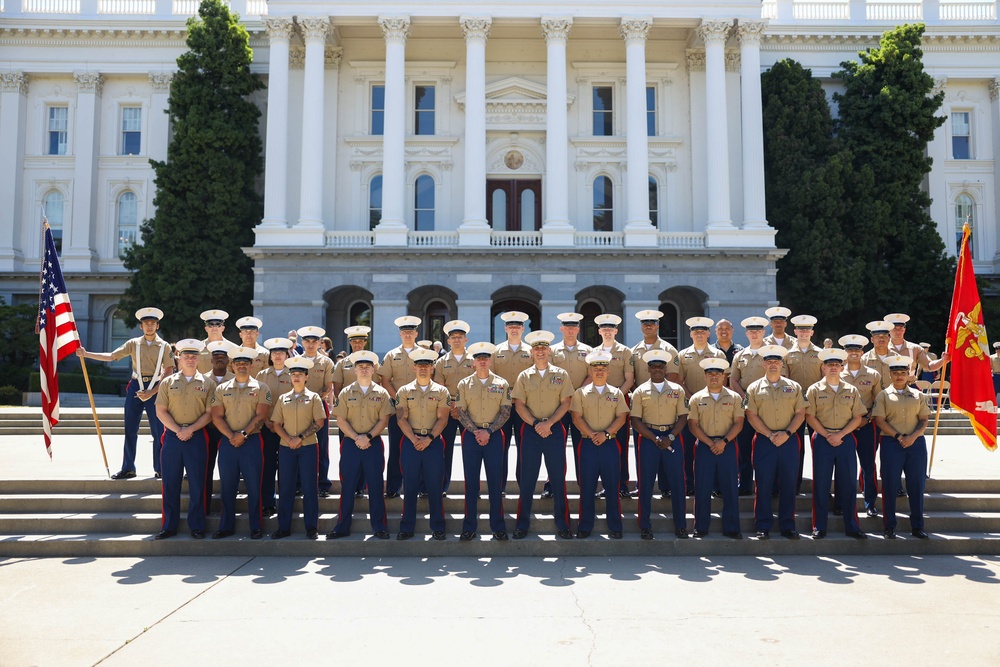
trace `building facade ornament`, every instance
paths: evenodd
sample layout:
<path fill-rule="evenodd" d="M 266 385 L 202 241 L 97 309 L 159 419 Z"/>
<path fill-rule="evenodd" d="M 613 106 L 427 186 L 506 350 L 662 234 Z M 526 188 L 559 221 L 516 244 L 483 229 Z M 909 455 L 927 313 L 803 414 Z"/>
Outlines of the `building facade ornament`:
<path fill-rule="evenodd" d="M 555 41 L 566 41 L 573 23 L 572 18 L 559 18 L 543 17 L 541 20 L 542 31 L 547 43 Z"/>
<path fill-rule="evenodd" d="M 996 101 L 1000 95 L 1000 78 L 993 78 L 989 83 L 988 89 L 989 93 L 989 99 L 992 101 Z"/>
<path fill-rule="evenodd" d="M 712 19 L 703 21 L 696 31 L 698 36 L 707 44 L 711 42 L 716 43 L 725 43 L 728 39 L 732 26 L 732 22 L 723 20 Z"/>
<path fill-rule="evenodd" d="M 948 81 L 947 77 L 941 77 L 939 78 L 935 78 L 933 82 L 933 86 L 930 92 L 931 95 L 936 95 L 943 91 L 947 86 Z"/>
<path fill-rule="evenodd" d="M 151 85 L 154 92 L 165 92 L 169 90 L 174 74 L 172 73 L 151 73 L 148 74 Z"/>
<path fill-rule="evenodd" d="M 486 40 L 489 36 L 492 20 L 490 17 L 460 17 L 460 24 L 466 40 L 477 39 Z"/>
<path fill-rule="evenodd" d="M 289 69 L 303 69 L 305 64 L 305 49 L 301 47 L 289 49 Z"/>
<path fill-rule="evenodd" d="M 103 78 L 100 73 L 94 72 L 77 72 L 73 75 L 78 87 L 78 92 L 93 93 L 99 96 L 102 92 L 103 86 Z"/>
<path fill-rule="evenodd" d="M 620 33 L 627 45 L 632 44 L 637 44 L 641 45 L 645 43 L 649 31 L 652 25 L 652 18 L 622 18 L 620 25 Z"/>
<path fill-rule="evenodd" d="M 18 92 L 22 94 L 27 94 L 30 78 L 26 73 L 15 71 L 8 71 L 4 72 L 0 72 L 0 91 L 5 92 Z"/>
<path fill-rule="evenodd" d="M 281 41 L 289 41 L 294 30 L 294 22 L 289 18 L 268 17 L 261 19 L 270 41 L 270 42 Z"/>
<path fill-rule="evenodd" d="M 382 30 L 385 40 L 405 40 L 408 38 L 410 29 L 410 21 L 409 17 L 379 17 L 378 22 Z"/>
<path fill-rule="evenodd" d="M 742 45 L 760 45 L 763 31 L 768 27 L 768 20 L 742 20 L 741 18 L 736 30 L 738 42 Z"/>
<path fill-rule="evenodd" d="M 704 72 L 706 67 L 706 58 L 705 51 L 700 49 L 688 49 L 686 52 L 686 59 L 688 70 L 692 72 Z"/>
<path fill-rule="evenodd" d="M 311 17 L 309 18 L 302 18 L 298 19 L 298 24 L 304 40 L 317 39 L 325 39 L 329 33 L 331 27 L 328 19 L 322 18 Z"/>
<path fill-rule="evenodd" d="M 342 47 L 326 47 L 324 54 L 324 60 L 325 68 L 328 69 L 338 70 L 341 62 L 343 50 Z"/>
<path fill-rule="evenodd" d="M 739 72 L 741 65 L 741 57 L 739 51 L 727 51 L 725 55 L 725 68 L 727 72 Z"/>

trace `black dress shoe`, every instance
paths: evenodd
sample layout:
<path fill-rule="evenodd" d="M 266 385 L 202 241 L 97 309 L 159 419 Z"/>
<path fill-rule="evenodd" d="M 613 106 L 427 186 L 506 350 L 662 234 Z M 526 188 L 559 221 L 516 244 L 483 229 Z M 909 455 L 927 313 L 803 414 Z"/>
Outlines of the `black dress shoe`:
<path fill-rule="evenodd" d="M 826 531 L 819 530 L 815 528 L 812 532 L 812 538 L 817 540 L 825 538 L 827 534 Z"/>
<path fill-rule="evenodd" d="M 234 530 L 216 530 L 212 535 L 212 539 L 220 539 L 228 537 L 234 535 Z"/>
<path fill-rule="evenodd" d="M 418 498 L 423 499 L 429 498 L 428 497 L 428 493 L 425 491 L 418 493 Z"/>
<path fill-rule="evenodd" d="M 665 490 L 667 491 L 663 491 L 661 495 L 661 499 L 665 499 L 663 500 L 670 499 L 672 496 L 672 492 L 669 490 Z"/>
<path fill-rule="evenodd" d="M 497 531 L 492 534 L 492 539 L 498 541 L 508 541 L 508 534 L 504 531 Z"/>
<path fill-rule="evenodd" d="M 675 530 L 675 536 L 679 539 L 689 539 L 689 534 L 686 528 L 679 528 Z"/>
<path fill-rule="evenodd" d="M 718 499 L 722 498 L 722 496 L 721 492 L 717 491 L 713 491 L 711 495 L 712 497 Z"/>
<path fill-rule="evenodd" d="M 892 539 L 892 540 L 896 539 L 895 529 L 888 529 L 888 528 L 884 530 L 883 534 L 886 539 Z"/>
<path fill-rule="evenodd" d="M 395 498 L 399 496 L 399 492 L 387 492 L 384 494 L 385 498 L 390 499 Z"/>
<path fill-rule="evenodd" d="M 355 498 L 359 499 L 364 498 L 364 491 L 358 489 L 355 493 Z"/>
<path fill-rule="evenodd" d="M 191 530 L 191 536 L 193 539 L 200 540 L 204 539 L 206 535 L 204 530 Z"/>
<path fill-rule="evenodd" d="M 375 533 L 374 537 L 378 539 L 389 539 L 390 533 L 386 530 L 382 530 Z"/>
<path fill-rule="evenodd" d="M 653 532 L 649 529 L 642 529 L 640 533 L 640 538 L 644 540 L 654 540 Z"/>
<path fill-rule="evenodd" d="M 623 532 L 621 531 L 610 531 L 608 536 L 612 539 L 616 539 L 616 540 L 624 538 L 623 537 Z"/>
<path fill-rule="evenodd" d="M 695 530 L 693 533 L 693 537 L 698 538 L 703 538 L 709 536 L 709 531 Z"/>
<path fill-rule="evenodd" d="M 738 532 L 724 532 L 723 535 L 728 538 L 736 540 L 742 540 L 743 538 L 742 533 Z"/>
<path fill-rule="evenodd" d="M 476 533 L 471 531 L 463 531 L 460 536 L 460 541 L 465 542 L 473 540 L 476 536 Z"/>
<path fill-rule="evenodd" d="M 333 540 L 349 536 L 351 534 L 348 532 L 339 532 L 334 530 L 327 533 L 326 538 L 328 540 Z"/>
<path fill-rule="evenodd" d="M 769 532 L 767 531 L 757 531 L 756 536 L 758 540 L 768 540 L 769 538 Z"/>
<path fill-rule="evenodd" d="M 555 496 L 554 495 L 551 489 L 547 489 L 542 491 L 542 493 L 540 497 L 542 499 L 551 499 Z"/>
<path fill-rule="evenodd" d="M 250 536 L 252 540 L 260 540 L 263 536 L 263 529 L 255 529 L 257 530 L 252 530 Z"/>
<path fill-rule="evenodd" d="M 575 535 L 576 539 L 586 539 L 591 535 L 591 531 L 588 531 L 578 530 Z"/>
<path fill-rule="evenodd" d="M 832 513 L 834 516 L 843 516 L 843 512 L 842 508 L 838 507 L 834 507 L 836 508 L 833 508 Z"/>
<path fill-rule="evenodd" d="M 929 535 L 923 530 L 919 529 L 916 529 L 911 531 L 912 536 L 918 539 L 924 540 L 929 539 Z"/>
<path fill-rule="evenodd" d="M 131 471 L 122 470 L 111 476 L 111 479 L 116 480 L 132 479 L 136 477 L 136 471 Z"/>
<path fill-rule="evenodd" d="M 905 497 L 907 494 L 905 488 L 900 488 L 897 492 L 897 497 Z"/>
<path fill-rule="evenodd" d="M 302 497 L 303 495 L 303 493 L 301 489 L 299 489 L 295 491 L 295 497 Z"/>
<path fill-rule="evenodd" d="M 560 530 L 556 534 L 558 538 L 563 539 L 572 539 L 573 535 L 570 530 L 566 529 Z"/>
<path fill-rule="evenodd" d="M 154 535 L 153 538 L 155 540 L 161 540 L 170 538 L 176 536 L 176 531 L 165 530 L 161 530 L 161 531 Z"/>
<path fill-rule="evenodd" d="M 622 489 L 619 493 L 620 498 L 626 499 L 630 499 L 632 497 L 630 491 L 626 489 Z"/>
<path fill-rule="evenodd" d="M 867 517 L 878 517 L 879 515 L 879 511 L 876 507 L 871 507 L 866 510 Z"/>
<path fill-rule="evenodd" d="M 310 540 L 314 540 L 318 539 L 318 530 L 312 526 L 311 528 L 307 528 L 306 533 L 306 538 Z"/>
<path fill-rule="evenodd" d="M 319 498 L 327 498 L 330 496 L 330 492 L 327 490 L 318 490 L 317 494 Z"/>
<path fill-rule="evenodd" d="M 157 472 L 154 472 L 154 479 L 161 479 L 161 473 Z"/>
<path fill-rule="evenodd" d="M 866 533 L 862 531 L 853 531 L 845 533 L 849 537 L 860 540 L 865 540 L 869 538 Z"/>
<path fill-rule="evenodd" d="M 264 507 L 262 511 L 264 518 L 270 518 L 276 515 L 276 507 Z"/>
<path fill-rule="evenodd" d="M 520 529 L 515 529 L 512 536 L 514 540 L 519 540 L 525 538 L 528 534 L 526 530 Z"/>
<path fill-rule="evenodd" d="M 800 535 L 795 529 L 791 529 L 781 531 L 781 536 L 787 539 L 792 540 L 796 540 L 800 539 Z"/>
<path fill-rule="evenodd" d="M 410 532 L 398 532 L 396 536 L 396 541 L 403 541 L 408 540 L 414 537 L 414 533 Z"/>
<path fill-rule="evenodd" d="M 444 531 L 434 531 L 431 538 L 437 541 L 442 541 L 446 539 L 446 535 Z"/>
<path fill-rule="evenodd" d="M 597 499 L 601 499 L 605 498 L 606 492 L 605 494 L 605 490 L 602 490 L 595 493 L 595 498 Z"/>
<path fill-rule="evenodd" d="M 279 529 L 273 532 L 269 537 L 274 540 L 280 539 L 291 536 L 291 531 Z"/>

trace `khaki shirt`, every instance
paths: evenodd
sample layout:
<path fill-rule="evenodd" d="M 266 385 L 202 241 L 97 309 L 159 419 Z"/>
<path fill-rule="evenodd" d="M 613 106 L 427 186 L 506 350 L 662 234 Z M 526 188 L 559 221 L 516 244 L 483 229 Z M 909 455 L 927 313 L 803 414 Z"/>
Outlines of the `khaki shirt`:
<path fill-rule="evenodd" d="M 705 372 L 699 365 L 702 360 L 708 358 L 726 359 L 725 353 L 709 345 L 700 353 L 692 345 L 680 351 L 678 356 L 680 372 L 680 381 L 689 396 L 706 387 Z"/>
<path fill-rule="evenodd" d="M 620 387 L 624 385 L 625 381 L 625 374 L 629 372 L 634 373 L 634 356 L 631 349 L 616 341 L 609 351 L 601 345 L 594 347 L 593 350 L 604 350 L 609 352 L 612 356 L 609 366 L 607 384 L 616 387 Z"/>
<path fill-rule="evenodd" d="M 434 381 L 445 386 L 449 391 L 453 401 L 458 395 L 458 386 L 461 380 L 467 377 L 475 372 L 472 357 L 467 352 L 463 355 L 462 360 L 458 361 L 454 354 L 450 351 L 435 362 Z"/>
<path fill-rule="evenodd" d="M 473 422 L 481 428 L 486 428 L 499 414 L 503 406 L 512 406 L 511 389 L 506 380 L 491 372 L 485 383 L 474 375 L 465 378 L 459 382 L 456 400 L 456 404 L 459 409 L 466 411 Z"/>
<path fill-rule="evenodd" d="M 224 411 L 224 418 L 230 429 L 236 432 L 243 430 L 255 417 L 258 404 L 263 403 L 270 406 L 272 402 L 272 396 L 270 390 L 255 379 L 251 377 L 243 388 L 239 387 L 235 378 L 218 386 L 212 396 L 211 407 L 222 406 Z"/>
<path fill-rule="evenodd" d="M 787 376 L 805 389 L 823 378 L 822 363 L 818 356 L 821 348 L 812 344 L 804 351 L 796 344 L 788 353 L 784 359 L 784 366 L 787 370 Z"/>
<path fill-rule="evenodd" d="M 639 418 L 644 423 L 659 427 L 672 426 L 681 415 L 688 414 L 689 410 L 686 406 L 686 392 L 680 384 L 665 381 L 662 391 L 658 391 L 650 379 L 640 385 L 632 392 L 631 397 L 632 416 Z"/>
<path fill-rule="evenodd" d="M 412 360 L 402 346 L 397 346 L 385 354 L 382 363 L 378 369 L 378 373 L 384 386 L 387 382 L 391 382 L 393 388 L 396 392 L 403 386 L 415 380 L 416 374 Z"/>
<path fill-rule="evenodd" d="M 746 401 L 746 411 L 755 413 L 771 431 L 787 430 L 796 412 L 801 409 L 808 407 L 808 403 L 803 393 L 801 386 L 797 383 L 787 378 L 780 378 L 775 388 L 771 384 L 766 377 L 756 381 L 747 389 Z"/>
<path fill-rule="evenodd" d="M 509 342 L 505 341 L 497 346 L 492 358 L 491 371 L 506 380 L 513 387 L 520 373 L 534 364 L 531 354 L 531 347 L 522 341 L 516 352 L 510 349 Z"/>
<path fill-rule="evenodd" d="M 846 382 L 840 382 L 835 391 L 824 378 L 809 387 L 806 392 L 806 399 L 808 403 L 806 413 L 814 416 L 826 429 L 834 431 L 842 429 L 856 416 L 863 416 L 867 413 L 867 409 L 861 400 L 860 393 L 854 386 Z"/>
<path fill-rule="evenodd" d="M 405 409 L 407 413 L 407 420 L 414 431 L 431 430 L 437 420 L 437 410 L 442 407 L 448 407 L 450 395 L 446 387 L 432 381 L 425 391 L 420 388 L 415 380 L 400 388 L 396 397 L 399 414 Z"/>
<path fill-rule="evenodd" d="M 994 354 L 990 356 L 992 373 L 995 374 L 1000 374 L 1000 354 Z"/>
<path fill-rule="evenodd" d="M 334 366 L 334 362 L 327 356 L 317 352 L 316 356 L 311 358 L 314 365 L 308 372 L 306 383 L 306 388 L 310 391 L 321 394 L 326 387 L 332 386 Z M 303 356 L 302 358 L 310 358 Z"/>
<path fill-rule="evenodd" d="M 207 347 L 200 352 L 197 370 L 204 375 L 209 375 L 212 371 L 212 353 L 207 348 L 208 343 L 212 341 L 207 338 L 200 341 Z M 227 362 L 227 368 L 231 367 Z"/>
<path fill-rule="evenodd" d="M 257 374 L 269 366 L 269 357 L 270 351 L 259 344 L 256 344 L 255 348 L 257 355 L 252 362 L 249 373 L 251 377 L 256 377 Z"/>
<path fill-rule="evenodd" d="M 642 358 L 642 354 L 647 351 L 645 343 L 641 341 L 631 348 L 633 369 L 634 373 L 634 386 L 637 386 L 650 379 L 648 371 L 648 365 Z M 656 341 L 648 350 L 657 349 L 670 352 L 672 359 L 667 365 L 667 373 L 680 373 L 680 367 L 678 350 L 671 344 L 659 338 Z M 609 383 L 612 383 L 610 377 L 609 373 Z"/>
<path fill-rule="evenodd" d="M 929 417 L 930 409 L 924 397 L 916 390 L 906 386 L 900 395 L 894 387 L 890 386 L 877 395 L 872 412 L 872 417 L 883 417 L 893 429 L 904 435 L 912 433 L 917 427 L 918 421 Z"/>
<path fill-rule="evenodd" d="M 518 376 L 511 393 L 511 399 L 524 401 L 526 407 L 535 419 L 547 419 L 555 413 L 564 399 L 572 397 L 575 391 L 569 374 L 564 370 L 549 363 L 544 378 L 537 368 L 533 366 L 525 370 Z"/>
<path fill-rule="evenodd" d="M 281 424 L 288 435 L 296 437 L 316 422 L 325 420 L 326 414 L 322 400 L 318 394 L 307 389 L 296 397 L 293 391 L 281 395 L 275 402 L 272 419 L 276 424 Z M 318 442 L 318 436 L 314 433 L 303 439 L 302 445 L 312 445 Z M 279 441 L 282 446 L 288 446 L 288 441 L 283 438 Z"/>
<path fill-rule="evenodd" d="M 724 437 L 732 427 L 737 419 L 744 417 L 743 401 L 737 393 L 727 388 L 723 387 L 719 393 L 718 400 L 713 397 L 707 388 L 695 393 L 690 399 L 688 417 L 689 421 L 697 421 L 702 430 L 710 437 Z"/>
<path fill-rule="evenodd" d="M 779 345 L 791 351 L 795 346 L 798 339 L 793 335 L 788 335 L 787 331 L 781 343 L 778 343 L 773 333 L 764 338 L 763 345 Z"/>
<path fill-rule="evenodd" d="M 604 385 L 602 394 L 595 385 L 591 384 L 574 391 L 570 406 L 570 411 L 581 414 L 583 419 L 591 429 L 598 432 L 605 431 L 612 425 L 618 415 L 629 412 L 629 407 L 621 390 L 609 384 Z"/>
<path fill-rule="evenodd" d="M 880 373 L 872 368 L 862 365 L 858 371 L 856 376 L 849 370 L 845 367 L 841 374 L 841 379 L 855 387 L 860 393 L 861 400 L 866 409 L 870 411 L 874 403 L 876 397 L 884 388 L 884 380 Z"/>
<path fill-rule="evenodd" d="M 161 366 L 168 371 L 174 367 L 174 361 L 169 343 L 158 336 L 148 345 L 143 335 L 128 340 L 109 354 L 114 361 L 128 357 L 132 357 L 133 376 L 154 377 L 158 375 L 156 364 L 160 354 L 160 348 L 164 347 Z M 148 382 L 145 388 L 149 388 Z"/>
<path fill-rule="evenodd" d="M 754 350 L 746 348 L 736 354 L 731 365 L 731 378 L 740 385 L 745 392 L 752 383 L 764 377 L 765 371 L 763 364 L 763 357 Z M 783 365 L 783 374 L 787 373 L 786 372 Z"/>
<path fill-rule="evenodd" d="M 578 341 L 572 350 L 566 347 L 564 342 L 557 343 L 551 347 L 550 363 L 563 369 L 568 372 L 575 388 L 581 387 L 589 379 L 589 366 L 586 362 L 586 357 L 594 348 Z"/>
<path fill-rule="evenodd" d="M 156 406 L 165 406 L 178 425 L 186 426 L 195 423 L 209 408 L 209 404 L 214 386 L 214 382 L 197 371 L 189 382 L 181 373 L 175 373 L 161 382 L 156 398 Z"/>
<path fill-rule="evenodd" d="M 882 379 L 883 387 L 891 386 L 891 382 L 888 365 L 882 360 L 882 356 L 877 353 L 874 348 L 863 354 L 861 360 L 863 365 L 873 369 L 879 373 Z M 894 352 L 890 350 L 886 357 L 890 356 L 894 356 Z"/>
<path fill-rule="evenodd" d="M 291 373 L 286 367 L 279 376 L 273 367 L 268 367 L 257 374 L 255 379 L 270 390 L 271 396 L 275 399 L 292 390 Z M 275 400 L 272 404 L 268 419 L 273 420 L 273 415 L 277 403 Z"/>
<path fill-rule="evenodd" d="M 890 341 L 888 347 L 890 354 L 897 354 L 911 358 L 910 369 L 912 374 L 918 364 L 922 368 L 926 369 L 931 360 L 929 358 L 925 350 L 918 344 L 904 340 L 902 347 L 897 350 L 896 346 Z"/>
<path fill-rule="evenodd" d="M 341 385 L 341 389 L 354 382 L 356 382 L 357 378 L 354 368 L 355 364 L 350 359 L 345 357 L 336 363 L 333 371 L 332 380 L 333 383 Z M 380 364 L 374 363 L 373 382 L 377 382 L 379 378 Z"/>
<path fill-rule="evenodd" d="M 332 413 L 339 423 L 347 423 L 359 434 L 367 433 L 383 418 L 395 414 L 395 409 L 387 390 L 374 382 L 370 385 L 367 393 L 363 392 L 359 384 L 353 382 L 342 389 L 335 401 Z"/>

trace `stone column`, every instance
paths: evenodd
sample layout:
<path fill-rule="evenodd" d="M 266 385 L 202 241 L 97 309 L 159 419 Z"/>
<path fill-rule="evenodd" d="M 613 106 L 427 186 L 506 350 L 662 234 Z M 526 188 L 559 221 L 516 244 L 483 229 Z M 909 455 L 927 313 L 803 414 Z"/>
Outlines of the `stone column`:
<path fill-rule="evenodd" d="M 767 26 L 767 21 L 762 20 L 752 21 L 741 20 L 738 27 L 738 37 L 741 49 L 741 90 L 742 136 L 744 230 L 770 230 L 766 219 L 762 114 L 760 51 L 761 34 Z"/>
<path fill-rule="evenodd" d="M 409 33 L 410 21 L 408 17 L 379 17 L 379 23 L 383 32 L 386 46 L 385 81 L 385 102 L 383 144 L 383 197 L 382 218 L 375 230 L 375 244 L 382 246 L 406 246 L 408 242 L 405 215 L 406 206 L 405 159 L 405 123 L 406 101 L 405 72 L 405 44 Z"/>
<path fill-rule="evenodd" d="M 169 91 L 174 73 L 159 73 L 149 72 L 149 78 L 152 90 L 151 95 L 149 129 L 147 143 L 147 153 L 152 160 L 166 161 L 168 155 L 169 135 L 169 117 L 167 113 L 169 100 Z"/>
<path fill-rule="evenodd" d="M 456 299 L 457 318 L 470 323 L 469 343 L 480 342 L 494 342 L 491 338 L 491 318 L 492 300 L 486 300 Z"/>
<path fill-rule="evenodd" d="M 27 74 L 17 71 L 0 72 L 0 116 L 3 120 L 0 124 L 0 201 L 4 202 L 8 217 L 6 224 L 0 225 L 0 272 L 18 272 L 24 270 L 24 254 L 21 230 L 33 224 L 40 224 L 40 211 L 24 211 L 22 189 L 23 183 L 26 106 L 29 78 Z"/>
<path fill-rule="evenodd" d="M 381 357 L 389 350 L 400 345 L 398 330 L 394 323 L 394 319 L 407 314 L 408 301 L 404 299 L 400 300 L 372 300 L 373 318 L 372 349 Z"/>
<path fill-rule="evenodd" d="M 478 18 L 462 17 L 460 21 L 466 41 L 466 66 L 464 212 L 462 224 L 459 228 L 459 245 L 464 246 L 488 246 L 490 242 L 490 229 L 486 219 L 485 183 L 486 177 L 486 109 L 485 86 L 485 47 L 492 21 L 490 17 Z"/>
<path fill-rule="evenodd" d="M 626 81 L 627 185 L 626 192 L 627 218 L 625 228 L 625 246 L 630 247 L 656 247 L 657 234 L 651 223 L 649 212 L 648 177 L 649 177 L 646 93 L 646 62 L 645 45 L 648 32 L 652 24 L 652 18 L 622 18 L 620 26 L 621 34 L 626 44 Z"/>
<path fill-rule="evenodd" d="M 73 75 L 78 87 L 77 101 L 74 121 L 75 136 L 72 140 L 74 159 L 74 172 L 71 223 L 63 235 L 69 241 L 63 252 L 62 263 L 64 270 L 87 272 L 95 270 L 98 258 L 94 246 L 96 215 L 96 181 L 100 131 L 100 111 L 99 106 L 103 83 L 103 77 L 97 72 L 78 72 Z"/>
<path fill-rule="evenodd" d="M 546 169 L 543 198 L 545 211 L 542 229 L 543 246 L 573 246 L 575 230 L 569 219 L 568 171 L 569 171 L 566 49 L 569 32 L 573 22 L 571 17 L 561 18 L 542 18 L 541 23 L 547 46 L 547 103 L 546 126 Z"/>
<path fill-rule="evenodd" d="M 288 141 L 289 45 L 294 23 L 290 18 L 264 18 L 263 22 L 270 40 L 268 74 L 264 198 L 264 214 L 259 228 L 266 229 L 287 229 L 287 203 Z M 312 134 L 304 131 L 303 135 Z"/>
<path fill-rule="evenodd" d="M 299 24 L 305 43 L 305 57 L 302 126 L 302 159 L 300 177 L 300 210 L 296 231 L 306 232 L 309 238 L 302 238 L 301 242 L 310 245 L 323 245 L 323 233 L 325 229 L 322 211 L 324 146 L 324 99 L 325 40 L 330 28 L 329 19 L 312 17 L 299 19 Z"/>
<path fill-rule="evenodd" d="M 935 224 L 949 254 L 957 255 L 956 232 L 961 232 L 961 226 L 955 222 L 954 204 L 949 195 L 949 190 L 945 173 L 946 162 L 950 157 L 951 153 L 948 141 L 949 129 L 947 123 L 937 128 L 927 146 L 927 154 L 932 160 L 931 169 L 927 177 L 928 191 L 932 201 L 928 211 Z M 943 77 L 935 79 L 931 94 L 935 95 L 946 89 L 948 79 Z M 974 220 L 974 225 L 978 226 L 979 220 Z"/>
<path fill-rule="evenodd" d="M 992 128 L 994 167 L 994 184 L 1000 183 L 1000 161 L 995 158 L 1000 155 L 1000 77 L 991 80 L 988 87 L 990 103 L 990 120 Z M 994 209 L 991 213 L 993 220 L 1000 219 L 1000 198 L 994 190 L 993 201 Z M 1000 245 L 993 248 L 993 258 L 1000 256 Z M 994 272 L 998 271 L 994 267 Z"/>
<path fill-rule="evenodd" d="M 710 234 L 714 230 L 726 232 L 733 229 L 730 208 L 729 161 L 728 130 L 726 95 L 725 45 L 732 22 L 719 20 L 704 20 L 698 29 L 698 33 L 705 43 L 706 59 L 706 124 L 708 217 L 706 229 Z"/>

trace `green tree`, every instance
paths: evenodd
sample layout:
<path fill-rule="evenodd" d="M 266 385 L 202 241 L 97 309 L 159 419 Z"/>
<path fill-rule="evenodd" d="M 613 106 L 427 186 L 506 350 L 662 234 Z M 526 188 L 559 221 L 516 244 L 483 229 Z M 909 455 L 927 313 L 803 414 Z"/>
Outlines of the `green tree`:
<path fill-rule="evenodd" d="M 166 312 L 161 332 L 172 339 L 188 336 L 200 337 L 203 330 L 198 314 L 208 307 L 222 308 L 237 317 L 249 313 L 252 293 L 252 263 L 240 248 L 254 244 L 253 228 L 262 217 L 262 199 L 254 184 L 263 167 L 262 146 L 258 129 L 260 111 L 248 98 L 264 84 L 250 70 L 252 55 L 247 31 L 219 0 L 203 0 L 197 16 L 188 20 L 187 52 L 178 58 L 178 72 L 173 79 L 167 112 L 174 132 L 166 162 L 151 161 L 156 177 L 155 215 L 141 225 L 141 242 L 127 251 L 124 265 L 133 272 L 130 283 L 121 300 L 121 309 L 129 315 L 142 306 L 157 306 Z"/>
<path fill-rule="evenodd" d="M 32 367 L 38 362 L 39 346 L 39 339 L 35 331 L 35 325 L 38 312 L 38 304 L 7 305 L 4 299 L 0 296 L 0 386 L 14 386 L 23 391 L 28 391 L 28 380 Z"/>
<path fill-rule="evenodd" d="M 944 124 L 944 117 L 934 115 L 942 104 L 944 93 L 931 94 L 935 83 L 923 68 L 920 44 L 924 25 L 902 25 L 883 34 L 878 47 L 859 53 L 860 62 L 842 62 L 843 71 L 834 74 L 843 80 L 844 92 L 833 96 L 839 106 L 838 137 L 852 157 L 857 186 L 851 194 L 853 210 L 845 219 L 845 233 L 856 242 L 865 280 L 864 298 L 857 312 L 864 319 L 878 319 L 890 312 L 906 312 L 913 318 L 908 333 L 909 340 L 931 340 L 939 350 L 946 330 L 954 272 L 954 260 L 946 255 L 944 243 L 928 211 L 931 199 L 921 186 L 932 165 L 925 151 L 937 128 Z"/>

